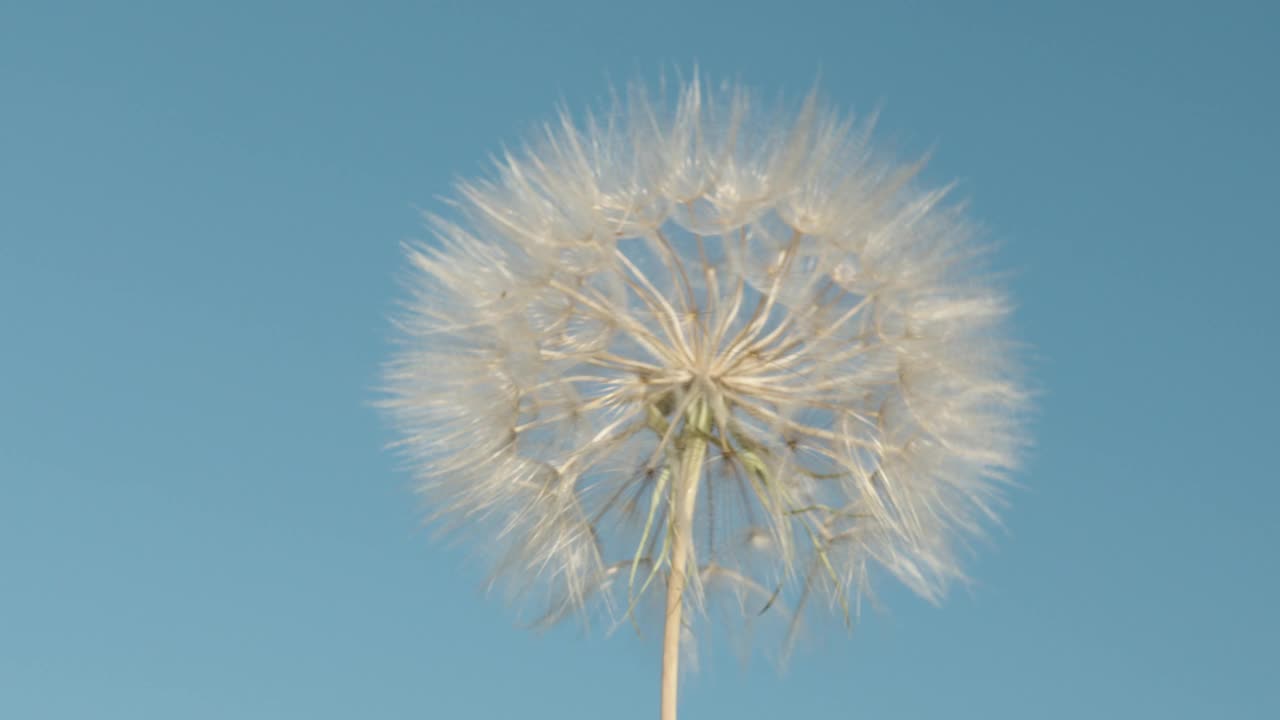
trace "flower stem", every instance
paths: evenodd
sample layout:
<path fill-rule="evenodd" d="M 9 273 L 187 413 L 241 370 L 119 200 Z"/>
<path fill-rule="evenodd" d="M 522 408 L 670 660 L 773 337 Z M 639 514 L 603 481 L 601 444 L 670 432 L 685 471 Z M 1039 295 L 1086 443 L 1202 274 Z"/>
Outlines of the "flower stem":
<path fill-rule="evenodd" d="M 672 517 L 671 527 L 671 561 L 667 587 L 661 675 L 661 720 L 676 720 L 680 650 L 679 645 L 683 621 L 683 610 L 688 558 L 691 554 L 692 526 L 699 482 L 706 453 L 711 414 L 705 402 L 698 401 L 689 409 L 679 461 L 679 473 L 671 487 Z"/>

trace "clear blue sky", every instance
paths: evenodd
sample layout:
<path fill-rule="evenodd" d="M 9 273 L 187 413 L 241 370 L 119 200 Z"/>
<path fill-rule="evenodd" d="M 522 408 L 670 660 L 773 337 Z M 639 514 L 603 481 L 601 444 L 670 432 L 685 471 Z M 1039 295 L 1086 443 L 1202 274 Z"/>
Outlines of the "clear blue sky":
<path fill-rule="evenodd" d="M 0 9 L 0 718 L 41 719 L 653 718 L 657 710 L 658 640 L 625 632 L 608 639 L 567 626 L 541 636 L 518 628 L 462 548 L 431 542 L 406 476 L 382 446 L 394 436 L 371 404 L 388 343 L 404 240 L 425 237 L 417 212 L 551 114 L 557 100 L 580 109 L 617 81 L 695 62 L 712 77 L 736 77 L 767 92 L 803 93 L 818 75 L 834 103 L 858 111 L 882 106 L 880 138 L 906 156 L 936 147 L 926 180 L 955 179 L 1002 246 L 995 263 L 1012 273 L 1019 335 L 1033 347 L 1033 375 L 1042 391 L 1034 451 L 1001 531 L 967 564 L 977 582 L 937 609 L 891 588 L 848 639 L 836 622 L 818 626 L 784 677 L 758 654 L 746 667 L 718 644 L 684 688 L 687 718 L 1279 718 L 1280 473 L 1276 473 L 1280 134 L 1280 14 L 1273 3 L 816 3 L 789 2 L 375 3 L 5 3 Z"/>

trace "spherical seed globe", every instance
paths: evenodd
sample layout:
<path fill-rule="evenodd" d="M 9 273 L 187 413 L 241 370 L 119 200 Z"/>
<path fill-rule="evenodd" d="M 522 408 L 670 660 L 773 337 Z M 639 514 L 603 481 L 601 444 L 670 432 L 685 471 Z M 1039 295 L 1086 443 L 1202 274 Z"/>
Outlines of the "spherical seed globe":
<path fill-rule="evenodd" d="M 402 344 L 387 372 L 391 410 L 432 511 L 454 527 L 474 529 L 498 555 L 496 575 L 544 604 L 547 620 L 595 607 L 625 619 L 650 595 L 667 593 L 669 617 L 714 595 L 728 596 L 744 618 L 780 612 L 793 624 L 808 601 L 819 596 L 847 614 L 880 569 L 932 601 L 960 574 L 954 548 L 988 520 L 1022 441 L 1020 420 L 1025 398 L 1004 330 L 1010 304 L 986 274 L 964 208 L 914 180 L 918 164 L 898 165 L 872 151 L 866 125 L 856 125 L 811 96 L 792 112 L 763 110 L 737 85 L 710 92 L 695 78 L 669 95 L 633 87 L 624 99 L 576 124 L 567 113 L 520 152 L 500 158 L 494 178 L 461 184 L 448 218 L 431 216 L 437 242 L 410 249 L 412 296 L 399 320 Z"/>

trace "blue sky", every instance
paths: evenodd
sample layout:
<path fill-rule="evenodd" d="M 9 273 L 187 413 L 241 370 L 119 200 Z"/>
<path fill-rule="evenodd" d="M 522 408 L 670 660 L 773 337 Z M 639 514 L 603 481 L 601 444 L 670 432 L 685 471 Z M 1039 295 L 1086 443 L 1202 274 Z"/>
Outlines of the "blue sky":
<path fill-rule="evenodd" d="M 0 9 L 0 718 L 650 718 L 657 712 L 658 634 L 585 635 L 571 625 L 541 635 L 519 629 L 464 548 L 431 541 L 408 478 L 383 446 L 394 437 L 372 405 L 402 274 L 401 241 L 426 237 L 417 213 L 565 104 L 578 109 L 600 98 L 610 83 L 690 65 L 772 92 L 803 93 L 818 75 L 832 102 L 857 112 L 881 107 L 880 140 L 905 158 L 933 148 L 926 181 L 955 180 L 1001 246 L 995 264 L 1009 273 L 1040 399 L 1034 448 L 1001 530 L 967 564 L 976 581 L 937 609 L 892 588 L 847 639 L 837 622 L 819 626 L 783 676 L 759 655 L 744 667 L 726 647 L 713 647 L 681 697 L 687 717 L 968 718 L 1280 717 L 1278 482 L 1274 456 L 1278 386 L 1276 168 L 1280 166 L 1280 13 L 1269 3 L 421 3 L 17 3 Z"/>

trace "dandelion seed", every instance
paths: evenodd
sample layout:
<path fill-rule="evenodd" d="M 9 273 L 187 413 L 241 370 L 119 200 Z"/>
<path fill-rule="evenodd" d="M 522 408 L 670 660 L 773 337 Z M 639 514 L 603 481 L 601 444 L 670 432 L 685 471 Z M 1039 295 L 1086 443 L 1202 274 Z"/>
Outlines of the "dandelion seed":
<path fill-rule="evenodd" d="M 498 160 L 496 179 L 460 185 L 457 220 L 430 218 L 439 243 L 410 250 L 414 294 L 400 322 L 404 344 L 388 371 L 392 410 L 428 497 L 442 518 L 490 533 L 486 542 L 502 550 L 497 574 L 547 601 L 546 621 L 598 606 L 623 623 L 655 592 L 665 592 L 663 718 L 674 717 L 678 652 L 688 613 L 716 593 L 732 596 L 745 619 L 790 608 L 788 644 L 807 601 L 822 595 L 848 617 L 877 566 L 932 601 L 961 574 L 952 548 L 992 516 L 1001 480 L 1014 463 L 1023 393 L 1014 380 L 1002 326 L 1008 303 L 981 273 L 970 226 L 943 190 L 919 190 L 912 182 L 918 166 L 895 166 L 873 154 L 865 131 L 824 108 L 813 95 L 791 116 L 758 111 L 740 87 L 710 93 L 694 78 L 669 109 L 640 88 L 579 127 L 565 114 L 523 153 Z"/>

